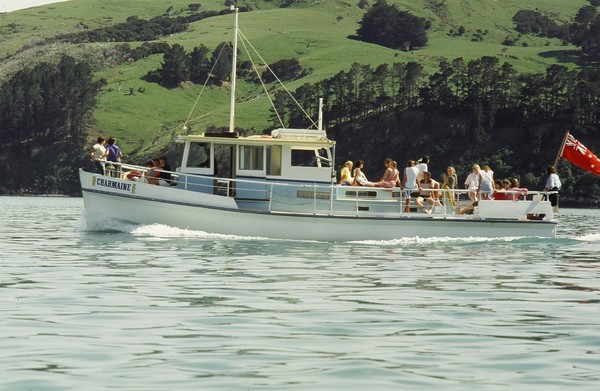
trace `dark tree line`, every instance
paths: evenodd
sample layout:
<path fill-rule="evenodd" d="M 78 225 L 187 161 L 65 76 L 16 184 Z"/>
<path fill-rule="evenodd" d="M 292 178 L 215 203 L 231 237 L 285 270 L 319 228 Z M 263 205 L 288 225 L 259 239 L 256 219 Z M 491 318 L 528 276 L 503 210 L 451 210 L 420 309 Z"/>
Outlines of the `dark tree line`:
<path fill-rule="evenodd" d="M 78 189 L 73 167 L 82 166 L 82 151 L 86 142 L 86 131 L 91 113 L 96 104 L 96 95 L 103 81 L 93 81 L 92 71 L 87 63 L 82 63 L 69 56 L 63 56 L 57 64 L 42 63 L 31 69 L 22 69 L 0 84 L 0 157 L 0 193 L 24 192 L 29 193 L 68 192 L 76 193 Z"/>
<path fill-rule="evenodd" d="M 183 82 L 191 81 L 197 84 L 203 84 L 208 81 L 211 84 L 220 84 L 224 81 L 229 79 L 231 70 L 232 52 L 233 50 L 230 44 L 224 42 L 217 46 L 212 53 L 209 48 L 203 45 L 194 48 L 189 54 L 182 45 L 176 44 L 165 47 L 161 68 L 149 72 L 145 77 L 146 81 L 158 83 L 168 88 L 172 88 L 177 86 Z"/>
<path fill-rule="evenodd" d="M 163 63 L 159 69 L 150 72 L 145 76 L 145 80 L 158 83 L 169 88 L 177 87 L 180 83 L 190 81 L 196 84 L 203 84 L 207 82 L 214 85 L 219 85 L 230 79 L 231 73 L 233 48 L 229 43 L 223 42 L 212 51 L 204 45 L 194 48 L 190 54 L 179 44 L 164 47 Z M 297 79 L 306 75 L 308 71 L 302 68 L 297 59 L 282 59 L 266 66 L 261 64 L 257 65 L 260 73 L 260 77 L 249 60 L 238 65 L 237 77 L 243 77 L 250 82 L 259 83 L 261 78 L 264 83 L 270 83 L 276 80 L 276 76 L 281 81 Z"/>
<path fill-rule="evenodd" d="M 319 97 L 323 97 L 325 102 L 325 117 L 333 121 L 328 125 L 335 125 L 367 117 L 375 113 L 391 109 L 407 110 L 420 108 L 450 114 L 457 112 L 470 114 L 473 134 L 483 140 L 491 130 L 499 117 L 510 117 L 521 123 L 531 123 L 547 121 L 558 121 L 575 127 L 588 129 L 600 126 L 600 73 L 588 71 L 573 71 L 564 66 L 554 65 L 548 67 L 545 74 L 520 74 L 508 63 L 501 63 L 497 57 L 483 57 L 472 61 L 465 61 L 461 58 L 441 61 L 437 72 L 427 75 L 421 65 L 416 62 L 384 64 L 374 68 L 369 65 L 354 64 L 349 71 L 342 71 L 333 77 L 312 85 L 307 83 L 296 90 L 295 97 L 305 107 L 312 107 Z M 304 126 L 309 125 L 302 118 L 300 110 L 289 100 L 280 95 L 278 104 L 283 110 L 283 116 L 293 126 Z"/>

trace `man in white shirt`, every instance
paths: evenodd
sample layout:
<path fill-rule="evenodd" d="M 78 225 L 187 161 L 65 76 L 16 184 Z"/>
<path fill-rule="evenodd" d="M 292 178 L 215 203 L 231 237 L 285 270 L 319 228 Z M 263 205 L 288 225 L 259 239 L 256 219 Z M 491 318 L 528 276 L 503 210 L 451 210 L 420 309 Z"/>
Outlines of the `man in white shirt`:
<path fill-rule="evenodd" d="M 554 166 L 548 166 L 547 168 L 548 178 L 545 187 L 544 191 L 555 191 L 557 192 L 561 190 L 562 184 L 557 174 Z M 558 205 L 558 193 L 553 193 L 548 196 L 549 201 L 550 201 L 553 208 L 556 212 Z"/>

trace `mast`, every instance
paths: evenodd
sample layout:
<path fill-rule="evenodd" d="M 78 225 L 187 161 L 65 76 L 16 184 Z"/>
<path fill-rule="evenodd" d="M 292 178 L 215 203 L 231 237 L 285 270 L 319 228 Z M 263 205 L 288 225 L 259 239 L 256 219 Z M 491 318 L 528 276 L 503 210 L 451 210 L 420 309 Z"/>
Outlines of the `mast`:
<path fill-rule="evenodd" d="M 557 165 L 561 157 L 564 150 L 567 138 L 569 134 L 569 130 L 568 129 L 565 133 L 562 143 L 554 163 L 555 170 L 557 167 Z"/>
<path fill-rule="evenodd" d="M 229 132 L 233 133 L 235 129 L 235 105 L 236 85 L 237 51 L 238 29 L 238 13 L 239 9 L 234 6 L 231 6 L 231 10 L 235 12 L 234 25 L 234 34 L 233 45 L 232 62 L 231 85 L 230 117 Z"/>
<path fill-rule="evenodd" d="M 319 98 L 318 119 L 318 130 L 322 130 L 323 122 L 323 98 Z"/>

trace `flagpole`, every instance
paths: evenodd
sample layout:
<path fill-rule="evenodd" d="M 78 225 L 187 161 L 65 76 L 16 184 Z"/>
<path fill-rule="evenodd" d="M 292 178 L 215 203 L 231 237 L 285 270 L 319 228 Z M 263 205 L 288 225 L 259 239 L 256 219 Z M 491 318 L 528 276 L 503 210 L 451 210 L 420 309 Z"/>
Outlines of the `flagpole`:
<path fill-rule="evenodd" d="M 562 143 L 554 163 L 555 170 L 557 167 L 557 165 L 561 157 L 565 147 L 567 138 L 569 134 L 569 130 L 568 129 L 565 133 Z"/>

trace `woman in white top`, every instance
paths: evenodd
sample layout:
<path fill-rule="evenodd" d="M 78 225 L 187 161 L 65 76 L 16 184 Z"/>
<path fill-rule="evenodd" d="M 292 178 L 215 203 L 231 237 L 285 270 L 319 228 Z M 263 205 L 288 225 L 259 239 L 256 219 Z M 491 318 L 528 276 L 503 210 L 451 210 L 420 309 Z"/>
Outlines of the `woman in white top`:
<path fill-rule="evenodd" d="M 469 174 L 464 183 L 465 187 L 468 191 L 469 198 L 473 201 L 478 201 L 479 177 L 480 167 L 477 163 L 472 166 L 472 173 Z"/>
<path fill-rule="evenodd" d="M 104 164 L 106 160 L 107 152 L 105 146 L 105 139 L 102 137 L 98 137 L 97 142 L 92 148 L 91 153 L 91 159 L 94 163 L 99 174 L 104 174 Z"/>
<path fill-rule="evenodd" d="M 355 165 L 356 167 L 354 171 L 354 180 L 353 185 L 356 186 L 363 186 L 374 187 L 374 183 L 370 182 L 362 171 L 362 169 L 364 166 L 364 161 L 360 160 L 358 160 Z"/>

